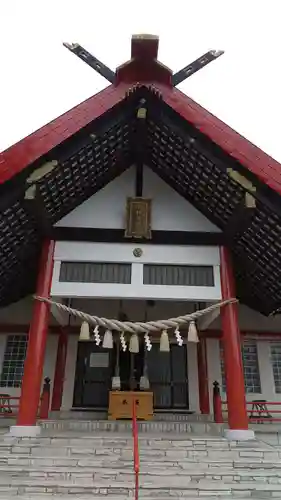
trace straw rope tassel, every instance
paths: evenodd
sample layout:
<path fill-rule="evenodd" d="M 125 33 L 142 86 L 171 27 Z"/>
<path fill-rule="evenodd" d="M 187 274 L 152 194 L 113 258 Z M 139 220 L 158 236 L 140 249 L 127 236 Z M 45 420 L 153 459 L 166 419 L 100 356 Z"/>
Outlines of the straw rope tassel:
<path fill-rule="evenodd" d="M 188 334 L 188 342 L 192 342 L 197 343 L 199 342 L 199 339 L 197 330 L 195 321 L 191 321 L 189 325 Z"/>
<path fill-rule="evenodd" d="M 90 329 L 89 324 L 85 321 L 83 321 L 81 325 L 80 332 L 79 341 L 89 341 L 90 339 Z"/>
<path fill-rule="evenodd" d="M 112 349 L 113 347 L 113 340 L 112 331 L 108 329 L 105 332 L 102 347 L 105 348 Z"/>
<path fill-rule="evenodd" d="M 139 342 L 138 335 L 135 333 L 134 332 L 131 336 L 129 344 L 129 351 L 132 353 L 138 353 L 139 351 Z"/>
<path fill-rule="evenodd" d="M 169 338 L 167 330 L 163 330 L 161 334 L 160 341 L 160 351 L 163 352 L 169 352 L 170 350 Z"/>

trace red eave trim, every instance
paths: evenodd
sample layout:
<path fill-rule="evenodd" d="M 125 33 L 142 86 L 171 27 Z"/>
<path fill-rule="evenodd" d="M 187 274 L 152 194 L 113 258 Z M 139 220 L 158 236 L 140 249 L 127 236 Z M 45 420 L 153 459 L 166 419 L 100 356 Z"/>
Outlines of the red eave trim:
<path fill-rule="evenodd" d="M 186 120 L 190 122 L 199 130 L 219 146 L 227 153 L 242 164 L 247 169 L 259 178 L 263 183 L 267 185 L 279 194 L 281 194 L 281 165 L 275 160 L 265 153 L 212 114 L 177 89 L 173 88 L 163 87 L 161 89 L 164 101 Z"/>
<path fill-rule="evenodd" d="M 26 167 L 64 141 L 107 111 L 124 98 L 126 91 L 132 86 L 128 84 L 121 84 L 117 86 L 111 85 L 99 93 L 91 97 L 22 140 L 9 148 L 0 154 L 0 184 L 5 182 L 26 168 Z"/>
<path fill-rule="evenodd" d="M 126 92 L 132 87 L 133 83 L 121 83 L 116 86 L 112 85 L 85 101 L 0 154 L 0 184 L 8 180 L 46 153 L 107 111 L 125 97 Z M 281 195 L 281 165 L 275 160 L 261 150 L 180 91 L 170 86 L 162 85 L 157 82 L 143 82 L 143 84 L 152 85 L 160 90 L 164 101 L 185 119 L 191 123 L 199 130 L 245 167 L 276 192 Z"/>

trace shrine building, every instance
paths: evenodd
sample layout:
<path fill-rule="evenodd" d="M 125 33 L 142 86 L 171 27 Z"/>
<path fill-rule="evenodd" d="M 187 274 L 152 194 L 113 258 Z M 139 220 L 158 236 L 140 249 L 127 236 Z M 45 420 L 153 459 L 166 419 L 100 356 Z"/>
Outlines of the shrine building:
<path fill-rule="evenodd" d="M 158 415 L 213 414 L 213 384 L 218 381 L 228 424 L 227 436 L 231 439 L 246 439 L 254 436 L 249 417 L 253 401 L 264 401 L 272 414 L 270 403 L 281 403 L 281 321 L 278 310 L 281 306 L 281 169 L 278 163 L 176 88 L 179 82 L 221 54 L 213 52 L 176 74 L 158 61 L 158 37 L 132 36 L 130 60 L 113 72 L 77 44 L 67 47 L 109 80 L 109 86 L 0 154 L 0 398 L 18 402 L 12 434 L 30 436 L 39 432 L 38 409 L 44 377 L 50 379 L 50 413 L 52 417 L 87 412 L 95 418 L 115 418 L 109 407 L 109 398 L 120 392 L 150 393 L 152 403 L 151 419 Z M 132 343 L 132 333 L 94 326 L 38 297 L 102 318 L 142 323 L 184 316 L 213 307 L 210 312 L 176 328 L 136 334 Z"/>

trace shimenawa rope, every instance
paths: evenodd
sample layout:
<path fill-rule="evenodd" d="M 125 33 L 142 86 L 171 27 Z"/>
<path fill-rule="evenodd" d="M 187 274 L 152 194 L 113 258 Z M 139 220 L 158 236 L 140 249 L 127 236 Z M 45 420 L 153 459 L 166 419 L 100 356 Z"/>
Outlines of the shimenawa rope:
<path fill-rule="evenodd" d="M 172 328 L 175 329 L 196 320 L 205 315 L 210 313 L 215 310 L 230 304 L 238 302 L 237 298 L 232 298 L 212 305 L 204 309 L 198 310 L 190 314 L 164 320 L 144 322 L 133 322 L 127 321 L 123 322 L 116 319 L 109 319 L 101 317 L 93 316 L 84 312 L 74 309 L 45 297 L 38 296 L 34 296 L 35 299 L 39 301 L 44 302 L 61 310 L 86 322 L 90 325 L 103 327 L 112 331 L 127 332 L 132 334 L 137 333 L 143 333 L 167 330 Z"/>

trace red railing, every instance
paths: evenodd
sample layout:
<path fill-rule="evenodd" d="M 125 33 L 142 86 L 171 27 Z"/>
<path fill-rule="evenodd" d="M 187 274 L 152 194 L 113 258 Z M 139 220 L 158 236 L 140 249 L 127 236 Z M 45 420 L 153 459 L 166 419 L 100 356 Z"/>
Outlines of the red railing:
<path fill-rule="evenodd" d="M 17 416 L 19 408 L 20 400 L 20 396 L 12 396 L 8 394 L 4 393 L 0 393 L 0 417 L 13 418 Z M 48 419 L 49 414 L 50 400 L 50 379 L 45 377 L 38 409 L 38 419 Z"/>
<path fill-rule="evenodd" d="M 137 403 L 135 398 L 133 398 L 132 405 L 133 405 L 132 410 L 132 422 L 133 444 L 134 462 L 135 484 L 135 500 L 138 500 L 139 486 L 139 456 L 138 435 L 137 413 Z"/>
<path fill-rule="evenodd" d="M 274 402 L 260 399 L 262 400 L 255 400 L 246 402 L 247 408 L 247 412 L 249 417 L 249 421 L 253 423 L 267 423 L 265 422 L 276 423 L 281 422 L 281 402 Z"/>
<path fill-rule="evenodd" d="M 277 423 L 281 422 L 281 402 L 274 401 L 274 402 L 261 399 L 257 399 L 246 402 L 248 418 L 250 423 Z M 227 401 L 222 401 L 218 382 L 213 382 L 213 403 L 214 419 L 216 423 L 223 423 L 227 421 L 227 414 L 228 408 Z"/>
<path fill-rule="evenodd" d="M 262 400 L 255 400 L 246 402 L 248 418 L 251 423 L 281 423 L 281 402 L 274 402 L 260 399 Z M 223 421 L 227 421 L 227 401 L 221 401 L 221 405 L 223 418 Z M 216 419 L 215 417 L 215 421 L 218 422 Z"/>
<path fill-rule="evenodd" d="M 19 404 L 20 397 L 12 396 L 11 395 L 2 393 L 1 395 L 0 393 L 0 417 L 12 418 L 16 416 L 18 412 Z"/>

